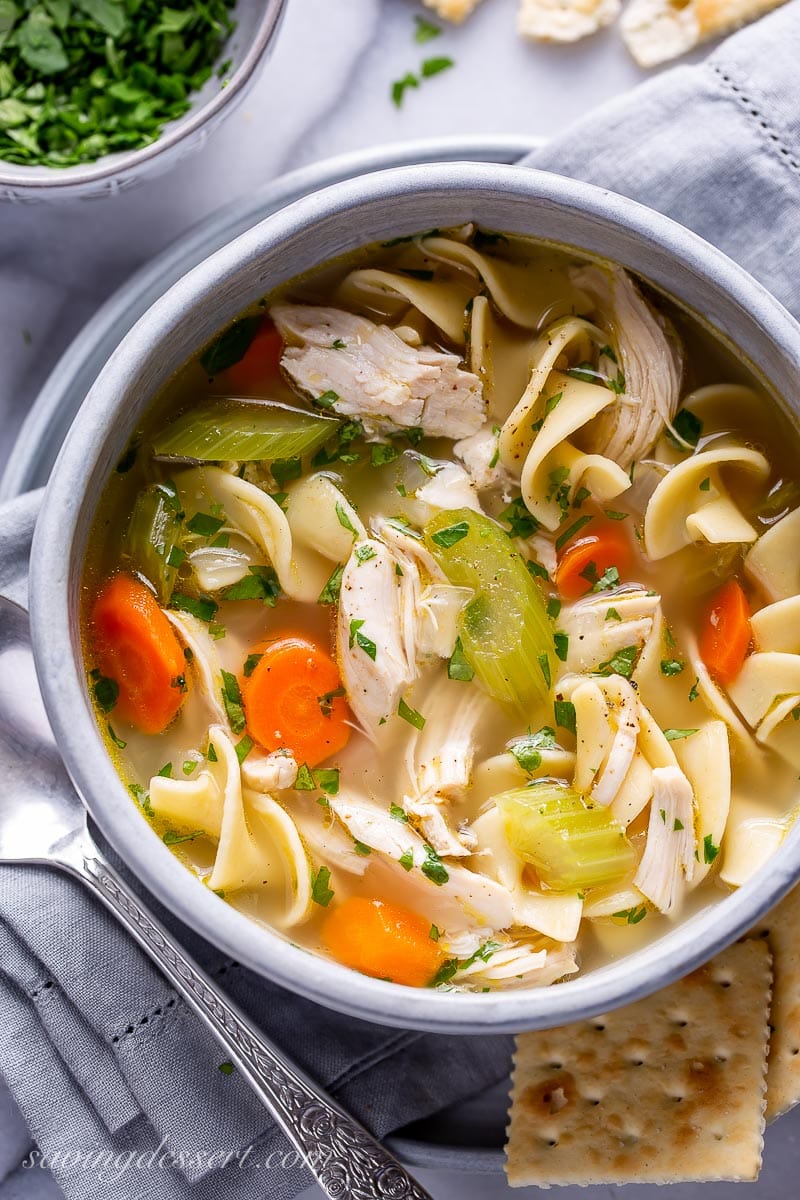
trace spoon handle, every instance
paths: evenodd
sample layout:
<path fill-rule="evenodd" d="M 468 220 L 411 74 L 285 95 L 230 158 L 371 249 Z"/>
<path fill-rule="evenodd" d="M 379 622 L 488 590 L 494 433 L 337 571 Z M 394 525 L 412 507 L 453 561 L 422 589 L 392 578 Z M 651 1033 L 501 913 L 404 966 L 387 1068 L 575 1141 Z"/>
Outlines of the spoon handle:
<path fill-rule="evenodd" d="M 294 1065 L 271 1041 L 265 1038 L 177 943 L 163 925 L 152 915 L 86 836 L 61 863 L 86 883 L 126 928 L 212 1033 L 299 1153 L 325 1194 L 333 1200 L 432 1200 L 428 1194 L 372 1135 Z"/>

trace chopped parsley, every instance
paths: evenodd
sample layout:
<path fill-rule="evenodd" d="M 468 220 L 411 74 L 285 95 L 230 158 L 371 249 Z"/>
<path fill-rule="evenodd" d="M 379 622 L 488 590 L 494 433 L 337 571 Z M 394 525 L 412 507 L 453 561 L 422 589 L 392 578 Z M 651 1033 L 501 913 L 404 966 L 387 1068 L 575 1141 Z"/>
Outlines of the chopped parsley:
<path fill-rule="evenodd" d="M 389 811 L 390 817 L 402 823 L 408 823 L 408 816 L 405 810 L 399 805 L 393 802 L 391 803 Z"/>
<path fill-rule="evenodd" d="M 443 548 L 449 548 L 468 536 L 469 532 L 469 527 L 467 521 L 462 521 L 442 529 L 433 534 L 431 539 L 434 543 Z"/>
<path fill-rule="evenodd" d="M 424 60 L 421 66 L 421 74 L 423 78 L 429 78 L 451 68 L 455 65 L 454 60 L 445 56 L 428 58 Z"/>
<path fill-rule="evenodd" d="M 478 948 L 472 956 L 462 961 L 456 958 L 451 959 L 443 963 L 436 975 L 428 986 L 433 987 L 438 987 L 449 982 L 459 970 L 464 970 L 479 961 L 488 962 L 489 958 L 499 949 L 499 943 L 489 940 Z"/>
<path fill-rule="evenodd" d="M 204 835 L 204 830 L 198 830 L 184 835 L 172 830 L 168 830 L 163 833 L 162 839 L 165 845 L 170 846 L 193 840 Z"/>
<path fill-rule="evenodd" d="M 547 611 L 548 615 L 552 620 L 556 620 L 560 614 L 562 606 L 561 600 L 555 597 L 551 597 L 547 603 Z"/>
<path fill-rule="evenodd" d="M 539 523 L 529 512 L 522 497 L 518 497 L 501 513 L 499 519 L 507 524 L 510 528 L 510 536 L 515 536 L 526 540 L 539 529 Z"/>
<path fill-rule="evenodd" d="M 210 623 L 214 618 L 218 610 L 218 604 L 208 596 L 193 597 L 179 592 L 173 592 L 171 599 L 171 606 L 179 611 L 184 611 L 206 623 Z"/>
<path fill-rule="evenodd" d="M 418 730 L 422 730 L 426 723 L 425 717 L 420 713 L 408 705 L 405 700 L 401 697 L 398 707 L 398 715 L 404 720 Z"/>
<path fill-rule="evenodd" d="M 474 678 L 474 671 L 464 653 L 462 644 L 460 638 L 457 637 L 453 651 L 448 663 L 448 677 L 453 680 L 468 682 Z"/>
<path fill-rule="evenodd" d="M 678 675 L 684 670 L 686 665 L 683 661 L 676 659 L 665 659 L 660 661 L 660 667 L 661 673 L 665 676 L 670 677 Z"/>
<path fill-rule="evenodd" d="M 334 896 L 334 891 L 329 887 L 331 876 L 330 870 L 324 865 L 319 867 L 318 871 L 312 872 L 311 876 L 312 884 L 312 900 L 316 903 L 323 907 L 327 907 Z"/>
<path fill-rule="evenodd" d="M 209 538 L 217 534 L 224 524 L 224 518 L 217 517 L 201 512 L 197 512 L 187 521 L 186 526 L 189 531 L 203 537 Z"/>
<path fill-rule="evenodd" d="M 550 664 L 547 653 L 543 653 L 538 656 L 537 660 L 547 687 L 550 688 L 552 680 Z"/>
<path fill-rule="evenodd" d="M 696 447 L 702 434 L 703 423 L 694 413 L 682 408 L 674 417 L 671 428 L 667 428 L 667 436 L 679 449 L 684 450 Z"/>
<path fill-rule="evenodd" d="M 283 489 L 285 484 L 300 477 L 302 473 L 302 463 L 299 457 L 288 458 L 276 460 L 270 464 L 270 471 L 279 488 Z"/>
<path fill-rule="evenodd" d="M 223 595 L 226 600 L 259 600 L 269 607 L 274 607 L 281 594 L 281 590 L 277 575 L 271 566 L 253 565 L 248 568 L 248 575 L 225 589 Z"/>
<path fill-rule="evenodd" d="M 314 399 L 313 403 L 317 406 L 324 409 L 330 409 L 340 400 L 340 396 L 333 390 L 327 390 Z M 339 349 L 345 349 L 347 344 L 340 339 L 336 339 L 332 344 L 332 348 Z"/>
<path fill-rule="evenodd" d="M 432 941 L 437 942 L 440 940 L 441 932 L 435 924 L 432 924 L 429 931 L 429 937 Z"/>
<path fill-rule="evenodd" d="M 218 1065 L 218 1069 L 221 1073 L 225 1075 L 229 1075 L 233 1073 L 234 1069 L 234 1065 L 229 1061 L 225 1061 Z"/>
<path fill-rule="evenodd" d="M 549 576 L 547 571 L 544 566 L 534 559 L 526 560 L 525 565 L 530 575 L 535 579 L 539 578 L 549 582 Z"/>
<path fill-rule="evenodd" d="M 119 686 L 116 680 L 102 675 L 98 669 L 91 670 L 90 677 L 92 681 L 92 689 L 95 700 L 102 713 L 107 714 L 111 712 L 116 705 L 119 695 Z"/>
<path fill-rule="evenodd" d="M 616 510 L 606 509 L 604 511 L 606 517 L 614 521 L 621 521 L 627 519 L 629 514 L 626 512 Z"/>
<path fill-rule="evenodd" d="M 414 18 L 415 24 L 414 41 L 418 44 L 425 44 L 439 36 L 442 32 L 441 27 L 431 22 L 424 17 L 416 14 Z"/>
<path fill-rule="evenodd" d="M 704 836 L 703 845 L 704 862 L 709 865 L 713 863 L 720 851 L 720 847 L 714 844 L 712 833 Z"/>
<path fill-rule="evenodd" d="M 341 686 L 317 697 L 317 702 L 323 717 L 331 717 L 333 710 L 333 701 L 337 698 L 344 697 L 346 693 L 345 687 Z"/>
<path fill-rule="evenodd" d="M 636 925 L 646 917 L 648 912 L 646 905 L 642 904 L 641 906 L 629 908 L 612 914 L 614 918 L 624 920 L 629 925 Z"/>
<path fill-rule="evenodd" d="M 340 525 L 352 534 L 354 538 L 358 536 L 357 531 L 353 525 L 348 513 L 344 507 L 340 502 L 336 502 L 335 507 L 336 514 Z"/>
<path fill-rule="evenodd" d="M 294 790 L 307 791 L 315 791 L 317 786 L 311 771 L 307 764 L 303 763 L 299 767 L 294 785 Z"/>
<path fill-rule="evenodd" d="M 413 848 L 408 848 L 400 857 L 398 861 L 401 866 L 407 871 L 410 871 L 414 865 Z"/>
<path fill-rule="evenodd" d="M 247 657 L 244 663 L 243 670 L 243 674 L 245 678 L 249 678 L 252 674 L 263 656 L 261 653 L 250 653 Z"/>
<path fill-rule="evenodd" d="M 350 621 L 349 634 L 349 648 L 353 648 L 354 644 L 357 646 L 375 662 L 377 652 L 377 648 L 374 642 L 361 632 L 361 629 L 365 623 L 365 619 L 353 619 Z"/>
<path fill-rule="evenodd" d="M 317 787 L 329 795 L 337 795 L 339 790 L 340 778 L 340 772 L 338 768 L 321 768 L 313 772 Z"/>
<path fill-rule="evenodd" d="M 317 603 L 321 605 L 332 605 L 338 603 L 344 569 L 344 565 L 340 564 L 335 568 L 318 597 Z"/>
<path fill-rule="evenodd" d="M 622 618 L 617 609 L 611 606 L 607 611 L 605 617 L 605 621 L 613 620 L 611 621 L 621 622 Z"/>
<path fill-rule="evenodd" d="M 398 458 L 400 451 L 396 446 L 389 444 L 372 444 L 370 452 L 370 459 L 372 467 L 379 467 L 390 463 L 394 461 Z"/>
<path fill-rule="evenodd" d="M 561 631 L 554 632 L 554 646 L 556 655 L 561 662 L 566 662 L 568 654 L 569 638 L 567 634 Z"/>
<path fill-rule="evenodd" d="M 442 886 L 449 880 L 449 874 L 436 851 L 430 845 L 426 844 L 425 849 L 426 855 L 420 869 L 425 877 L 438 886 Z"/>
<path fill-rule="evenodd" d="M 605 675 L 616 674 L 620 675 L 627 679 L 631 678 L 635 662 L 639 653 L 639 645 L 631 645 L 616 652 L 608 661 L 601 663 L 598 669 L 600 673 Z"/>
<path fill-rule="evenodd" d="M 377 552 L 369 544 L 365 543 L 356 547 L 354 552 L 356 560 L 361 564 L 377 556 Z"/>
<path fill-rule="evenodd" d="M 120 750 L 125 749 L 127 745 L 127 741 L 120 738 L 115 732 L 111 724 L 108 722 L 107 727 L 108 735 L 115 746 Z"/>
<path fill-rule="evenodd" d="M 419 88 L 419 79 L 413 72 L 407 72 L 404 76 L 399 79 L 394 81 L 391 86 L 391 98 L 396 107 L 401 107 L 407 90 L 411 88 Z"/>
<path fill-rule="evenodd" d="M 241 733 L 245 727 L 245 717 L 239 685 L 235 675 L 223 669 L 221 673 L 223 685 L 221 691 L 223 703 L 228 720 L 234 733 Z"/>
<path fill-rule="evenodd" d="M 590 522 L 595 518 L 588 514 L 581 517 L 573 523 L 556 538 L 555 545 L 556 550 L 560 550 L 569 541 L 574 537 Z"/>
<path fill-rule="evenodd" d="M 711 482 L 710 477 L 706 477 L 700 482 L 699 486 L 699 490 L 706 492 L 710 491 Z"/>
<path fill-rule="evenodd" d="M 573 702 L 556 699 L 554 703 L 554 713 L 556 726 L 563 728 L 576 735 L 576 711 Z"/>
<path fill-rule="evenodd" d="M 526 773 L 532 774 L 542 763 L 541 749 L 553 749 L 557 746 L 555 731 L 550 727 L 546 726 L 534 733 L 529 733 L 514 739 L 508 743 L 507 748 L 519 765 Z"/>
<path fill-rule="evenodd" d="M 694 682 L 689 692 L 688 697 L 689 701 L 691 702 L 695 701 L 698 697 L 699 693 L 699 677 L 696 677 Z"/>
<path fill-rule="evenodd" d="M 670 741 L 680 740 L 692 736 L 698 732 L 698 728 L 669 728 L 663 730 L 665 738 Z"/>
<path fill-rule="evenodd" d="M 235 751 L 237 759 L 240 764 L 245 760 L 253 748 L 254 744 L 253 740 L 247 734 L 235 745 Z"/>
<path fill-rule="evenodd" d="M 364 843 L 357 840 L 354 840 L 354 848 L 357 855 L 364 857 L 371 855 L 371 847 Z"/>

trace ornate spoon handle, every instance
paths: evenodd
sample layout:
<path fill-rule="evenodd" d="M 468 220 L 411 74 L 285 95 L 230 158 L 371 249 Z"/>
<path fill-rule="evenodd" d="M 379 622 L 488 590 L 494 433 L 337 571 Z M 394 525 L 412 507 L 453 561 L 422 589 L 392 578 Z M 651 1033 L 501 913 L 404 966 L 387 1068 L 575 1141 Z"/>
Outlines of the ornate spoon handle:
<path fill-rule="evenodd" d="M 401 1164 L 374 1138 L 255 1028 L 244 1015 L 216 986 L 200 967 L 183 951 L 160 922 L 150 914 L 85 834 L 60 863 L 88 884 L 145 951 L 217 1039 L 302 1157 L 325 1194 L 333 1200 L 431 1200 L 429 1194 L 407 1173 Z"/>

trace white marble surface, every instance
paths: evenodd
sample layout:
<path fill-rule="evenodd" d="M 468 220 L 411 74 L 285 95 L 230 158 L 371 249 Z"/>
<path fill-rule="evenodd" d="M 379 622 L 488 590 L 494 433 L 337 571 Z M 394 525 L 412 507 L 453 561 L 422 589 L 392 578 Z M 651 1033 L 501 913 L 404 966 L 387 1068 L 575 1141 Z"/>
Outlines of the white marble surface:
<path fill-rule="evenodd" d="M 93 310 L 134 268 L 212 210 L 250 192 L 282 172 L 327 156 L 375 144 L 446 134 L 514 133 L 547 135 L 642 78 L 613 30 L 575 47 L 530 46 L 517 39 L 513 25 L 517 0 L 485 0 L 471 21 L 423 48 L 413 44 L 413 14 L 422 10 L 410 0 L 289 0 L 289 10 L 272 60 L 245 103 L 199 153 L 168 174 L 109 201 L 0 209 L 0 467 L 9 453 L 17 427 L 53 363 Z M 0 1181 L 6 1176 L 2 1197 L 52 1197 L 59 1191 L 41 1172 L 13 1171 L 25 1148 L 25 1131 L 0 1084 Z M 767 1168 L 759 1186 L 738 1188 L 737 1195 L 765 1200 L 781 1199 L 800 1168 L 799 1120 L 789 1117 L 769 1132 Z M 438 1200 L 494 1200 L 509 1193 L 500 1178 L 420 1171 L 420 1178 Z M 389 100 L 390 83 L 432 53 L 454 57 L 456 68 L 428 81 L 397 110 Z M 686 1186 L 672 1190 L 674 1200 L 691 1200 L 699 1190 Z M 579 1193 L 587 1199 L 617 1196 L 615 1187 Z M 729 1193 L 724 1184 L 703 1188 L 704 1200 Z M 626 1189 L 626 1200 L 651 1195 L 649 1189 Z M 303 1200 L 321 1195 L 311 1188 Z"/>

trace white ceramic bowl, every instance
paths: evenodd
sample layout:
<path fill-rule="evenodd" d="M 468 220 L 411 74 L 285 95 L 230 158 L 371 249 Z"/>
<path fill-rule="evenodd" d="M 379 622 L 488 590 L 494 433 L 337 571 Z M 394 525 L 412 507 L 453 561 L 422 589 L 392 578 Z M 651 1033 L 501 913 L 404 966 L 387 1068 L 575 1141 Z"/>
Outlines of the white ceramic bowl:
<path fill-rule="evenodd" d="M 215 73 L 192 99 L 191 106 L 183 116 L 167 124 L 155 142 L 142 148 L 104 156 L 93 162 L 63 168 L 19 165 L 0 159 L 0 201 L 31 203 L 69 198 L 98 198 L 128 188 L 146 176 L 166 170 L 181 158 L 201 148 L 212 131 L 242 100 L 257 76 L 258 69 L 271 48 L 285 8 L 286 0 L 238 0 L 233 13 L 236 27 L 220 56 L 221 61 L 232 60 L 224 88 Z"/>
<path fill-rule="evenodd" d="M 658 213 L 588 185 L 523 168 L 470 163 L 399 168 L 340 183 L 305 198 L 263 221 L 196 267 L 154 304 L 119 345 L 87 397 L 54 467 L 34 539 L 30 580 L 34 651 L 48 715 L 69 772 L 101 830 L 145 886 L 188 925 L 242 963 L 281 984 L 332 1008 L 388 1024 L 463 1033 L 496 1032 L 554 1026 L 635 1000 L 696 967 L 742 933 L 800 877 L 800 825 L 795 827 L 767 868 L 737 892 L 711 903 L 662 937 L 629 955 L 555 987 L 475 995 L 411 989 L 363 976 L 290 943 L 275 931 L 256 925 L 214 895 L 178 863 L 134 805 L 103 746 L 89 700 L 81 651 L 79 616 L 81 570 L 89 529 L 102 489 L 148 403 L 178 367 L 242 309 L 281 282 L 360 245 L 426 229 L 477 221 L 489 228 L 544 238 L 609 258 L 633 270 L 703 317 L 722 336 L 738 346 L 774 390 L 797 406 L 796 365 L 800 358 L 800 327 L 764 288 L 717 250 Z"/>

